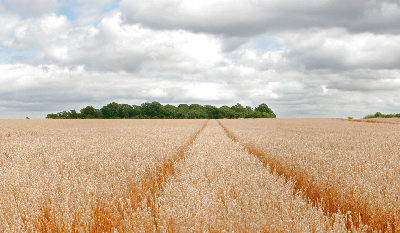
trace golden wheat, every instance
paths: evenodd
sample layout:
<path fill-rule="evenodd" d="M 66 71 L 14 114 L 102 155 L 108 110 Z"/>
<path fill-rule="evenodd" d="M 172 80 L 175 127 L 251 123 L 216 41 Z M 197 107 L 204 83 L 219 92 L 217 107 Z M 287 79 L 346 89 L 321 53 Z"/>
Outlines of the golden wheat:
<path fill-rule="evenodd" d="M 348 220 L 345 216 L 338 213 L 330 217 L 325 216 L 322 210 L 309 204 L 299 195 L 295 193 L 294 184 L 270 172 L 257 158 L 250 154 L 242 147 L 228 138 L 218 123 L 214 119 L 199 135 L 196 140 L 186 153 L 184 159 L 176 165 L 177 175 L 165 184 L 162 195 L 158 197 L 158 224 L 160 232 L 220 232 L 224 231 L 233 232 L 346 232 L 346 224 Z M 362 231 L 355 228 L 353 232 Z"/>
<path fill-rule="evenodd" d="M 221 120 L 222 125 L 226 128 L 234 139 L 238 141 L 254 154 L 258 156 L 265 164 L 269 164 L 279 173 L 296 182 L 295 188 L 315 203 L 320 203 L 326 213 L 346 212 L 350 211 L 355 222 L 362 223 L 370 226 L 370 230 L 392 232 L 400 232 L 400 155 L 400 124 L 375 124 L 353 121 L 346 121 L 335 119 L 261 119 L 253 120 L 240 119 L 236 120 Z M 395 120 L 383 121 L 395 123 Z"/>
<path fill-rule="evenodd" d="M 99 232 L 154 231 L 156 226 L 155 221 L 154 196 L 165 175 L 171 172 L 171 165 L 203 125 L 206 120 L 175 121 L 167 120 L 1 120 L 0 170 L 1 187 L 0 192 L 0 232 Z"/>
<path fill-rule="evenodd" d="M 375 124 L 334 119 L 241 119 L 237 120 L 220 120 L 222 127 L 214 120 L 0 120 L 0 196 L 0 232 L 7 232 L 254 232 L 364 232 L 374 230 L 395 231 L 399 229 L 400 158 L 398 154 L 400 148 L 398 124 Z"/>

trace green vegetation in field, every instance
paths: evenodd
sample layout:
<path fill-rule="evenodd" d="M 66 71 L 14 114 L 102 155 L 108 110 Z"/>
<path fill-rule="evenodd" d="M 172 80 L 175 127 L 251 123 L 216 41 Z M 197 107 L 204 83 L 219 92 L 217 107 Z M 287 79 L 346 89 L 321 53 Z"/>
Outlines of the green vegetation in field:
<path fill-rule="evenodd" d="M 383 114 L 379 112 L 377 112 L 374 114 L 368 115 L 364 117 L 364 119 L 375 118 L 394 118 L 392 117 L 400 118 L 400 113 L 398 114 Z"/>
<path fill-rule="evenodd" d="M 181 104 L 177 107 L 169 104 L 163 105 L 155 101 L 151 103 L 147 102 L 140 105 L 119 104 L 115 102 L 108 104 L 100 109 L 97 109 L 91 106 L 88 106 L 80 110 L 80 114 L 75 110 L 65 111 L 54 114 L 48 114 L 46 118 L 59 119 L 209 119 L 232 118 L 276 118 L 276 116 L 270 108 L 264 103 L 261 104 L 253 110 L 253 108 L 248 106 L 245 107 L 238 103 L 231 107 L 225 105 L 219 108 L 209 105 L 204 106 L 197 104 Z"/>

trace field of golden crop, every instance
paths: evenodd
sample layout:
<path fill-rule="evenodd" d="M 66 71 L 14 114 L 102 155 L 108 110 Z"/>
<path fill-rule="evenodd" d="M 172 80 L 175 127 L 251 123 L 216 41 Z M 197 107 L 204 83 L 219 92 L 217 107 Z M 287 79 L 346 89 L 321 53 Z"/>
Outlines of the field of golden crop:
<path fill-rule="evenodd" d="M 316 203 L 323 209 L 325 214 L 341 212 L 350 213 L 354 224 L 363 224 L 368 226 L 370 231 L 375 230 L 386 232 L 400 232 L 400 125 L 398 119 L 350 120 L 332 119 L 272 119 L 240 120 L 231 121 L 227 120 L 220 121 L 227 131 L 230 137 L 245 147 L 262 161 L 269 164 L 279 174 L 294 182 L 296 190 L 302 192 L 303 196 Z"/>
<path fill-rule="evenodd" d="M 193 120 L 48 120 L 0 120 L 0 232 L 243 232 L 397 232 L 400 228 L 400 178 L 400 125 L 392 120 L 384 120 L 380 123 L 333 119 L 277 119 Z"/>
<path fill-rule="evenodd" d="M 155 196 L 164 179 L 173 173 L 173 164 L 177 161 L 193 138 L 202 128 L 206 120 L 188 120 L 174 121 L 152 120 L 0 120 L 0 127 L 0 179 L 1 183 L 0 192 L 0 232 L 104 232 L 117 231 L 122 232 L 131 231 L 136 232 L 141 230 L 155 231 Z"/>

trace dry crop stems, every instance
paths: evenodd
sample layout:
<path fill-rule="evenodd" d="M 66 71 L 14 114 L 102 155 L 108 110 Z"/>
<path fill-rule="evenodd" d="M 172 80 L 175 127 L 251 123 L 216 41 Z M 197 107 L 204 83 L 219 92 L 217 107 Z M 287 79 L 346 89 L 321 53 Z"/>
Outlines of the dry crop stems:
<path fill-rule="evenodd" d="M 400 124 L 400 119 L 398 118 L 376 118 L 372 119 L 348 119 L 348 121 L 358 122 L 371 123 L 379 123 L 396 124 Z"/>
<path fill-rule="evenodd" d="M 366 224 L 376 231 L 395 232 L 400 230 L 400 204 L 398 199 L 400 192 L 400 158 L 398 154 L 400 150 L 400 135 L 399 126 L 391 124 L 361 124 L 357 122 L 342 121 L 331 119 L 287 119 L 241 120 L 221 120 L 221 122 L 238 141 L 254 150 L 262 160 L 273 165 L 277 171 L 297 183 L 295 187 L 315 203 L 320 203 L 326 212 L 330 213 L 351 211 L 353 221 L 357 224 Z"/>
<path fill-rule="evenodd" d="M 117 231 L 122 232 L 155 231 L 153 205 L 155 188 L 162 179 L 156 176 L 166 161 L 170 161 L 176 154 L 180 155 L 186 144 L 204 124 L 204 120 L 80 120 L 0 120 L 0 162 L 0 196 L 0 232 L 104 232 Z"/>
<path fill-rule="evenodd" d="M 156 200 L 156 195 L 161 192 L 163 187 L 162 184 L 168 181 L 169 178 L 175 174 L 174 164 L 184 157 L 184 153 L 188 148 L 194 141 L 199 134 L 206 126 L 208 121 L 206 121 L 201 129 L 191 136 L 188 141 L 186 145 L 181 146 L 177 153 L 167 160 L 162 164 L 155 169 L 155 172 L 146 174 L 147 179 L 152 183 L 145 190 L 144 188 L 144 193 L 150 193 L 150 196 L 147 197 L 148 206 L 152 207 L 151 208 L 151 214 L 154 220 L 155 229 L 158 233 L 158 226 L 157 222 L 158 218 L 158 209 L 155 202 Z"/>
<path fill-rule="evenodd" d="M 159 221 L 158 226 L 161 232 L 249 232 L 346 232 L 345 224 L 347 220 L 345 215 L 334 214 L 332 218 L 324 215 L 322 210 L 309 204 L 299 195 L 295 193 L 294 184 L 275 174 L 271 174 L 268 169 L 263 166 L 258 159 L 251 155 L 242 147 L 228 138 L 223 130 L 216 121 L 212 120 L 185 153 L 185 158 L 175 165 L 175 169 L 179 172 L 166 183 L 161 196 L 158 196 Z M 362 230 L 354 228 L 352 232 L 357 232 Z"/>
<path fill-rule="evenodd" d="M 0 120 L 0 183 L 0 196 L 0 232 L 124 232 L 185 230 L 192 231 L 241 231 L 298 232 L 344 232 L 346 223 L 353 232 L 363 231 L 362 225 L 356 228 L 346 214 L 335 213 L 326 217 L 321 210 L 308 204 L 299 194 L 295 194 L 294 183 L 272 174 L 256 159 L 236 143 L 230 141 L 214 120 L 206 129 L 203 120 L 24 120 Z M 195 139 L 196 131 L 199 136 Z"/>

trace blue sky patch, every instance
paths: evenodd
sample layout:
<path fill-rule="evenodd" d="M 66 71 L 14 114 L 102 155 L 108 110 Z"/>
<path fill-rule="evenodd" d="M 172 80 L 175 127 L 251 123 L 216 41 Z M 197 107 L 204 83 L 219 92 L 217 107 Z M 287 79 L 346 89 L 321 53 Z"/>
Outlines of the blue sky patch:
<path fill-rule="evenodd" d="M 0 64 L 12 64 L 19 63 L 25 58 L 32 57 L 36 54 L 38 50 L 34 49 L 30 49 L 18 50 L 11 49 L 1 46 L 0 47 Z"/>
<path fill-rule="evenodd" d="M 251 47 L 256 50 L 273 51 L 280 51 L 283 49 L 283 45 L 279 43 L 275 40 L 271 38 L 258 37 L 258 38 L 253 39 L 251 42 Z"/>
<path fill-rule="evenodd" d="M 75 8 L 71 5 L 66 6 L 60 7 L 57 10 L 57 14 L 59 15 L 63 15 L 67 17 L 70 21 L 76 20 L 79 16 L 75 10 L 72 8 Z"/>
<path fill-rule="evenodd" d="M 115 9 L 118 9 L 119 7 L 120 0 L 115 0 L 117 1 L 113 1 L 113 3 L 112 3 L 108 6 L 102 8 L 102 14 L 103 14 Z"/>
<path fill-rule="evenodd" d="M 79 14 L 79 8 L 83 7 L 85 5 L 84 3 L 80 3 L 76 1 L 68 1 L 67 3 L 61 4 L 61 5 L 57 10 L 57 14 L 66 16 L 70 21 L 73 21 L 78 19 L 80 15 Z M 120 8 L 119 7 L 120 0 L 116 0 L 111 3 L 107 5 L 102 6 L 98 6 L 98 8 L 101 14 L 104 14 L 112 10 Z M 97 6 L 92 6 L 95 7 Z"/>

